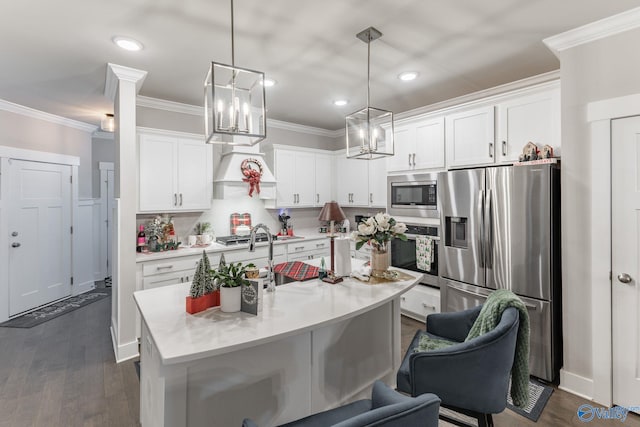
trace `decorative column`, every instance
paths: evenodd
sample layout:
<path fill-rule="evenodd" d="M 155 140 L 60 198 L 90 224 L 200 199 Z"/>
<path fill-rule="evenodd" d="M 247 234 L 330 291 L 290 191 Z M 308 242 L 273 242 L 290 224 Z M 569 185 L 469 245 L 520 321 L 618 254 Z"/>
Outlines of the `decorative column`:
<path fill-rule="evenodd" d="M 120 362 L 138 356 L 138 346 L 136 330 L 136 307 L 133 299 L 136 283 L 136 254 L 135 247 L 137 202 L 136 189 L 137 160 L 136 147 L 136 100 L 137 94 L 148 72 L 108 63 L 105 87 L 105 95 L 114 102 L 115 127 L 114 138 L 115 146 L 114 191 L 115 203 L 113 215 L 112 276 L 112 315 L 111 330 L 116 361 Z"/>

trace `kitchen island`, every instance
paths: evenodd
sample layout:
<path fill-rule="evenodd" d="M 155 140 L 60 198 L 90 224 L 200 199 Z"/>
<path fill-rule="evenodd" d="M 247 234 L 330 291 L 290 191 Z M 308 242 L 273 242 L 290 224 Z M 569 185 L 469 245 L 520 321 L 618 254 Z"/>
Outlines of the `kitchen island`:
<path fill-rule="evenodd" d="M 185 313 L 185 300 L 190 284 L 184 283 L 136 292 L 134 296 L 142 317 L 141 370 L 141 426 L 240 426 L 243 418 L 251 417 L 261 426 L 277 425 L 369 395 L 372 382 L 379 378 L 391 385 L 395 385 L 395 374 L 401 362 L 400 345 L 400 296 L 420 280 L 421 274 L 400 270 L 413 278 L 408 280 L 371 285 L 349 278 L 335 285 L 315 280 L 289 283 L 278 287 L 275 293 L 264 293 L 263 310 L 256 316 L 243 313 L 224 313 L 215 308 L 193 315 Z"/>

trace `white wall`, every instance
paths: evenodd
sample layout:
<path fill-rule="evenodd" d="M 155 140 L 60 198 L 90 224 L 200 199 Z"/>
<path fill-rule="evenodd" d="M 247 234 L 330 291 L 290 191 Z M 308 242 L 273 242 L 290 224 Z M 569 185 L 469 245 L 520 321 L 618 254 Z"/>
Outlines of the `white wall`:
<path fill-rule="evenodd" d="M 92 198 L 100 198 L 100 173 L 99 166 L 100 162 L 115 163 L 115 145 L 113 137 L 107 139 L 93 136 L 91 145 L 92 155 L 92 165 L 91 169 L 92 177 Z"/>
<path fill-rule="evenodd" d="M 92 197 L 91 144 L 91 133 L 70 127 L 6 111 L 0 110 L 0 145 L 24 149 L 75 156 L 80 158 L 80 164 L 78 170 L 78 184 L 79 198 Z"/>
<path fill-rule="evenodd" d="M 583 378 L 584 390 L 575 390 L 591 397 L 588 387 L 593 375 L 593 360 L 592 343 L 601 338 L 593 335 L 591 293 L 596 284 L 588 263 L 592 258 L 592 253 L 606 235 L 596 234 L 592 230 L 609 230 L 610 225 L 591 212 L 593 192 L 590 182 L 598 177 L 591 162 L 598 163 L 591 153 L 599 147 L 591 147 L 590 127 L 586 114 L 587 103 L 640 92 L 640 57 L 637 53 L 637 47 L 640 42 L 640 30 L 635 29 L 560 52 L 562 96 L 562 234 L 563 288 L 564 378 Z M 609 260 L 603 258 L 600 268 L 610 268 Z M 610 200 L 606 199 L 599 202 L 610 206 Z M 605 180 L 609 180 L 609 176 L 600 176 Z"/>

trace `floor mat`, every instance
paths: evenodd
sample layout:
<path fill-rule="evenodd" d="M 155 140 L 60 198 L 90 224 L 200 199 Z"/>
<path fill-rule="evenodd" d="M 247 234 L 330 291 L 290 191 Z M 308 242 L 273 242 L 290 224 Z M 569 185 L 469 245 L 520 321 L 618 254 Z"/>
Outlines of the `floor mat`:
<path fill-rule="evenodd" d="M 538 381 L 530 378 L 529 383 L 529 404 L 524 408 L 519 408 L 514 406 L 510 395 L 508 396 L 507 403 L 507 407 L 511 410 L 533 421 L 537 421 L 550 397 L 553 392 L 553 388 Z"/>
<path fill-rule="evenodd" d="M 111 296 L 111 288 L 97 288 L 91 291 L 72 297 L 57 302 L 28 313 L 0 324 L 0 327 L 23 328 L 30 328 L 38 325 L 57 317 L 70 312 L 94 302 Z"/>

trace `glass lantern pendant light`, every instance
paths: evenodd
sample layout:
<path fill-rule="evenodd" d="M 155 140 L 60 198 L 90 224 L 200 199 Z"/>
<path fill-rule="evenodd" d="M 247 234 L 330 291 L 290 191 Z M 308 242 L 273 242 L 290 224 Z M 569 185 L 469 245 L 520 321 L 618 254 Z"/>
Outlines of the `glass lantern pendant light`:
<path fill-rule="evenodd" d="M 206 142 L 214 144 L 253 145 L 266 138 L 266 127 L 264 73 L 235 66 L 234 35 L 234 2 L 231 0 L 231 65 L 212 62 L 204 83 L 204 102 L 205 134 Z"/>
<path fill-rule="evenodd" d="M 368 47 L 367 70 L 367 107 L 346 116 L 346 149 L 347 157 L 368 160 L 394 155 L 394 137 L 393 116 L 392 112 L 370 106 L 370 42 L 382 37 L 382 33 L 373 27 L 369 27 L 356 35 L 356 37 L 366 43 Z"/>

